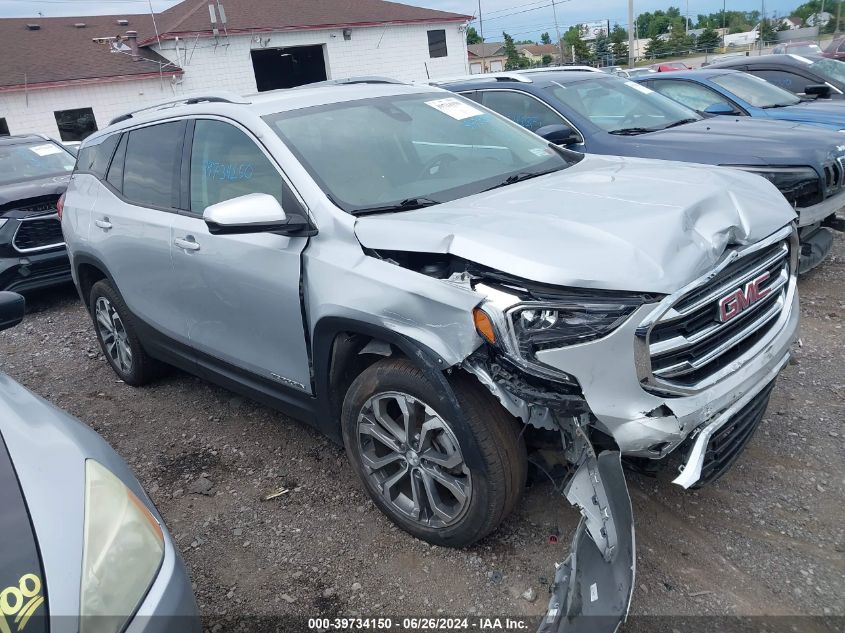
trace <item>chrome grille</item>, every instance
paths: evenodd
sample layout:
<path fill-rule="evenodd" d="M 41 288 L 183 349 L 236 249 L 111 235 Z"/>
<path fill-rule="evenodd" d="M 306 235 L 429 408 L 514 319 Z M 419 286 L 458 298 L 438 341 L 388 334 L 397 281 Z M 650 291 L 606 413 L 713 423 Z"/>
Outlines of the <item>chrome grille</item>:
<path fill-rule="evenodd" d="M 765 336 L 775 324 L 784 307 L 791 273 L 790 240 L 786 239 L 739 257 L 710 279 L 681 296 L 654 324 L 648 334 L 647 342 L 653 376 L 664 383 L 689 388 L 701 382 L 739 358 Z M 744 306 L 742 310 L 727 320 L 720 319 L 720 301 L 737 292 L 748 292 L 749 283 L 768 273 L 768 277 L 759 284 L 762 297 Z"/>
<path fill-rule="evenodd" d="M 49 215 L 38 215 L 22 219 L 13 239 L 13 246 L 19 253 L 30 253 L 64 246 L 63 234 L 60 222 L 57 215 L 54 213 Z"/>

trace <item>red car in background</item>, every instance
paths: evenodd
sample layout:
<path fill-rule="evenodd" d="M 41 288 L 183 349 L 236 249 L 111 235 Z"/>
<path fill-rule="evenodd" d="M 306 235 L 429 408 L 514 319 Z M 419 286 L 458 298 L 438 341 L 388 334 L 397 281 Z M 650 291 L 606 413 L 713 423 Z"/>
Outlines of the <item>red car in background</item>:
<path fill-rule="evenodd" d="M 845 61 L 845 37 L 840 37 L 832 40 L 821 54 L 826 57 Z"/>
<path fill-rule="evenodd" d="M 651 65 L 650 68 L 651 68 L 658 72 L 667 72 L 687 70 L 692 70 L 692 67 L 687 65 L 682 62 L 665 62 Z"/>

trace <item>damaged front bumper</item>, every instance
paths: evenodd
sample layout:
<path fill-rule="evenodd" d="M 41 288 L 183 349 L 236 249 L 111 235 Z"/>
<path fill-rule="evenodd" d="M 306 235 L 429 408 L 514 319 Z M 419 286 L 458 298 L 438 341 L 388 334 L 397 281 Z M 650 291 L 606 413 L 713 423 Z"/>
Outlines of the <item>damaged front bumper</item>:
<path fill-rule="evenodd" d="M 478 354 L 464 361 L 463 367 L 474 374 L 512 414 L 533 427 L 560 432 L 565 459 L 574 471 L 565 490 L 566 498 L 583 513 L 568 558 L 558 565 L 548 610 L 539 633 L 615 631 L 627 616 L 635 575 L 635 542 L 631 505 L 621 461 L 622 456 L 661 460 L 678 449 L 683 461 L 675 483 L 687 489 L 710 482 L 726 471 L 744 448 L 763 415 L 777 375 L 788 362 L 791 346 L 797 336 L 799 315 L 796 276 L 798 253 L 796 232 L 784 228 L 748 251 L 755 259 L 743 260 L 747 253 L 725 261 L 722 267 L 662 300 L 642 306 L 608 336 L 590 342 L 537 351 L 537 361 L 572 378 L 571 384 L 546 382 L 545 392 L 532 378 L 521 375 L 501 359 L 486 360 Z M 752 280 L 760 278 L 763 271 L 771 289 L 769 302 L 755 307 L 757 317 L 738 327 L 743 340 L 730 333 L 717 345 L 725 356 L 702 373 L 685 372 L 695 379 L 685 383 L 672 378 L 676 365 L 669 365 L 669 372 L 652 360 L 665 351 L 667 339 L 651 338 L 655 325 L 682 318 L 686 305 L 699 303 L 705 315 Z M 597 453 L 600 434 L 612 439 L 613 449 Z M 735 348 L 746 341 L 735 357 L 722 350 Z"/>

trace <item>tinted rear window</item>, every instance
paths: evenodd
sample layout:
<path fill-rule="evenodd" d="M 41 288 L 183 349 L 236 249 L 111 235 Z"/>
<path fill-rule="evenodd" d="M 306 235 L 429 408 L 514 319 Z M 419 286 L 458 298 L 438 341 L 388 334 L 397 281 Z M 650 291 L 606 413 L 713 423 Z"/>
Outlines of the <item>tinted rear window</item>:
<path fill-rule="evenodd" d="M 128 136 L 128 140 L 124 166 L 123 195 L 130 201 L 142 206 L 166 208 L 176 208 L 178 204 L 182 144 L 184 133 L 184 122 L 179 121 L 155 125 L 131 131 Z"/>
<path fill-rule="evenodd" d="M 120 135 L 114 135 L 107 137 L 97 144 L 84 147 L 80 150 L 77 159 L 76 170 L 78 171 L 94 173 L 99 179 L 104 177 L 118 141 Z"/>

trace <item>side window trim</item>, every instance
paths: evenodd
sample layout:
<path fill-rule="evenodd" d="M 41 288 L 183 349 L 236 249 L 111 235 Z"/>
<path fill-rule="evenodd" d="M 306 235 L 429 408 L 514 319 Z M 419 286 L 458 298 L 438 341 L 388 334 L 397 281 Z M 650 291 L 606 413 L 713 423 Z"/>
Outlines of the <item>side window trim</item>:
<path fill-rule="evenodd" d="M 477 93 L 479 96 L 481 105 L 485 105 L 483 97 L 484 94 L 492 92 L 502 92 L 515 93 L 519 95 L 523 95 L 531 98 L 535 100 L 565 122 L 579 135 L 581 144 L 585 143 L 585 136 L 568 118 L 534 95 L 529 93 L 510 89 L 500 88 L 482 89 L 477 89 Z"/>
<path fill-rule="evenodd" d="M 117 145 L 105 173 L 105 177 L 101 182 L 115 194 L 123 200 L 122 194 L 126 147 L 128 143 L 123 141 L 128 141 L 128 132 L 117 133 L 119 137 Z M 121 152 L 122 162 L 120 169 L 120 189 L 114 186 L 109 179 L 110 172 L 115 160 L 117 159 L 119 151 Z"/>
<path fill-rule="evenodd" d="M 202 217 L 191 210 L 191 185 L 190 178 L 194 131 L 195 127 L 196 119 L 188 119 L 186 122 L 186 129 L 183 142 L 180 175 L 180 186 L 179 190 L 180 200 L 178 207 L 178 213 L 195 217 Z"/>
<path fill-rule="evenodd" d="M 233 119 L 216 115 L 194 115 L 187 119 L 191 132 L 191 140 L 187 155 L 188 175 L 186 180 L 187 196 L 187 206 L 190 207 L 190 193 L 191 189 L 190 170 L 190 162 L 193 146 L 193 132 L 196 121 L 201 120 L 217 121 L 231 125 L 243 133 L 254 143 L 270 162 L 276 170 L 285 185 L 291 192 L 299 208 L 295 210 L 304 214 L 312 224 L 316 226 L 309 208 L 301 195 L 275 158 L 252 132 Z M 193 217 L 201 217 L 203 216 L 188 209 L 179 211 L 179 213 Z M 183 170 L 185 162 L 185 154 L 183 150 Z"/>

